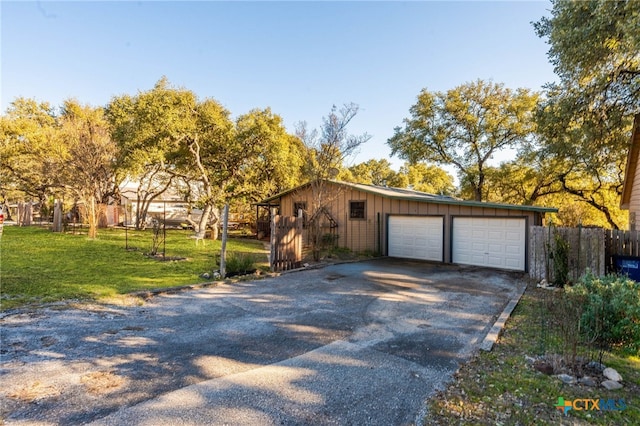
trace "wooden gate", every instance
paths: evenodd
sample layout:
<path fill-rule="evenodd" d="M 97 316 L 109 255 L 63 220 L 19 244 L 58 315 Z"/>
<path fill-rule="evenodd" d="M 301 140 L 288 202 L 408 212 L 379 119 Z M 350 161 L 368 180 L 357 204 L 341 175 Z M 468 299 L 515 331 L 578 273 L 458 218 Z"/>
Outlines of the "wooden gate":
<path fill-rule="evenodd" d="M 302 217 L 298 217 L 273 215 L 271 222 L 271 242 L 270 267 L 272 271 L 284 271 L 301 267 L 302 255 L 302 237 L 303 221 Z"/>

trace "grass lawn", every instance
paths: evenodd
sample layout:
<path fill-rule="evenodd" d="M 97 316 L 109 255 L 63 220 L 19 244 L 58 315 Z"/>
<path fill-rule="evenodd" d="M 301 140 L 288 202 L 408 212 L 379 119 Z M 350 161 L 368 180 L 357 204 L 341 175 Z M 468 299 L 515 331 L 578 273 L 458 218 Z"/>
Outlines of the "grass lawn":
<path fill-rule="evenodd" d="M 129 251 L 125 249 L 125 229 L 100 229 L 96 240 L 89 240 L 85 233 L 53 233 L 45 228 L 5 226 L 3 234 L 0 238 L 0 299 L 2 309 L 10 309 L 28 304 L 58 301 L 68 299 L 99 300 L 116 298 L 120 295 L 139 290 L 187 285 L 207 281 L 199 275 L 218 269 L 215 260 L 219 257 L 221 242 L 209 240 L 196 246 L 193 239 L 188 238 L 194 232 L 182 230 L 167 230 L 166 245 L 166 257 L 185 257 L 179 261 L 163 261 L 146 256 L 152 246 L 152 234 L 150 230 L 144 231 L 127 230 Z M 258 262 L 267 262 L 267 255 L 261 242 L 251 239 L 230 239 L 227 245 L 228 252 L 254 253 Z M 164 248 L 161 244 L 159 252 Z"/>
<path fill-rule="evenodd" d="M 558 336 L 551 331 L 541 334 L 541 318 L 543 314 L 544 298 L 549 296 L 548 290 L 537 289 L 531 284 L 507 323 L 499 340 L 490 352 L 482 352 L 459 370 L 453 383 L 429 402 L 429 413 L 425 425 L 582 425 L 590 424 L 605 425 L 640 425 L 640 354 L 618 353 L 607 353 L 603 360 L 604 365 L 615 368 L 622 376 L 624 388 L 612 392 L 603 388 L 563 384 L 559 379 L 536 371 L 525 357 L 535 357 L 544 353 L 555 353 Z M 566 417 L 555 407 L 560 396 L 566 401 L 584 399 L 625 400 L 626 409 L 620 411 L 570 410 Z"/>

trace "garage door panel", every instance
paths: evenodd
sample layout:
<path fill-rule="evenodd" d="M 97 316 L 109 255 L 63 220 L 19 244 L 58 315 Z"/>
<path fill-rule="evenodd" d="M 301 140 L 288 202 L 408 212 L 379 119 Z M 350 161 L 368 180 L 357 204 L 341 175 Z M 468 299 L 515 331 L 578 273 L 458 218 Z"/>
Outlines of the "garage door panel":
<path fill-rule="evenodd" d="M 505 239 L 509 241 L 515 241 L 520 242 L 521 240 L 521 233 L 517 231 L 509 231 L 505 233 Z"/>
<path fill-rule="evenodd" d="M 467 245 L 471 250 L 476 251 L 485 250 L 486 246 L 486 243 L 480 242 L 472 242 L 471 244 Z"/>
<path fill-rule="evenodd" d="M 489 253 L 502 255 L 503 254 L 507 251 L 506 246 L 493 243 L 495 244 L 488 244 L 488 251 Z"/>
<path fill-rule="evenodd" d="M 488 230 L 487 233 L 487 239 L 490 240 L 501 240 L 505 239 L 505 232 L 501 230 Z"/>
<path fill-rule="evenodd" d="M 443 260 L 443 217 L 421 216 L 389 216 L 388 255 L 394 257 L 441 261 Z"/>
<path fill-rule="evenodd" d="M 522 218 L 491 218 L 469 217 L 467 218 L 453 218 L 452 247 L 452 262 L 457 263 L 517 270 L 525 270 L 525 254 L 526 220 Z"/>

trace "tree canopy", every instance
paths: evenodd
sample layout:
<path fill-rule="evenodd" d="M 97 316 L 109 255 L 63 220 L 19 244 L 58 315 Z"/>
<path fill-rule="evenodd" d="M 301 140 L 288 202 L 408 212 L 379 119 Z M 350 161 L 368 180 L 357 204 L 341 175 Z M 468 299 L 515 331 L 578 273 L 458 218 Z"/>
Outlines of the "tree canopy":
<path fill-rule="evenodd" d="M 151 90 L 141 92 L 135 96 L 126 95 L 113 98 L 107 109 L 109 118 L 113 126 L 113 135 L 121 147 L 120 165 L 137 181 L 146 185 L 138 187 L 138 201 L 150 202 L 177 181 L 181 182 L 182 194 L 186 200 L 204 209 L 201 221 L 194 226 L 202 230 L 212 221 L 218 221 L 218 209 L 230 200 L 252 202 L 298 184 L 305 150 L 298 139 L 287 133 L 281 118 L 268 108 L 263 110 L 255 109 L 232 120 L 230 112 L 214 99 L 200 99 L 192 91 L 172 86 L 166 78 L 161 78 Z"/>
<path fill-rule="evenodd" d="M 59 124 L 54 110 L 47 102 L 38 102 L 32 99 L 18 98 L 12 102 L 5 115 L 0 118 L 0 170 L 2 177 L 0 188 L 5 196 L 9 192 L 21 192 L 40 201 L 44 201 L 50 195 L 62 190 L 58 177 L 63 163 L 62 158 L 67 154 L 63 142 L 59 136 Z"/>
<path fill-rule="evenodd" d="M 394 155 L 398 155 L 412 163 L 424 161 L 440 164 L 452 165 L 457 169 L 460 180 L 467 182 L 472 187 L 475 200 L 482 201 L 485 179 L 485 169 L 497 153 L 508 148 L 519 148 L 527 144 L 534 129 L 532 118 L 537 96 L 526 89 L 518 89 L 514 91 L 496 83 L 478 80 L 457 87 L 446 92 L 433 92 L 423 89 L 419 95 L 416 103 L 410 109 L 410 118 L 404 119 L 404 128 L 396 127 L 394 135 L 387 141 Z"/>
<path fill-rule="evenodd" d="M 550 46 L 549 57 L 561 81 L 548 84 L 536 115 L 541 144 L 541 152 L 556 163 L 555 175 L 566 193 L 598 210 L 612 227 L 619 228 L 625 223 L 619 220 L 618 205 L 612 201 L 611 193 L 621 194 L 626 156 L 633 115 L 640 110 L 640 16 L 637 2 L 596 0 L 588 2 L 552 1 L 551 17 L 542 19 L 533 25 L 539 36 L 547 39 Z"/>

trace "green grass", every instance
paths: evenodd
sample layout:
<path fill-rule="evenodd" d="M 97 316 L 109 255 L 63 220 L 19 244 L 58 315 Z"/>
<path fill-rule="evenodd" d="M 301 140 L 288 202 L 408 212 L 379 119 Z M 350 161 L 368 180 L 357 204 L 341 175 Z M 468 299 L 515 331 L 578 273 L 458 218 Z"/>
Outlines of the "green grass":
<path fill-rule="evenodd" d="M 505 326 L 503 333 L 491 352 L 482 352 L 461 368 L 452 384 L 429 402 L 429 413 L 425 425 L 497 425 L 555 425 L 559 424 L 640 425 L 640 356 L 624 353 L 607 353 L 603 361 L 608 366 L 615 368 L 623 377 L 624 388 L 616 391 L 608 391 L 602 387 L 594 388 L 578 385 L 565 385 L 557 378 L 537 372 L 525 357 L 533 357 L 558 350 L 558 338 L 552 331 L 542 334 L 540 318 L 548 292 L 530 286 Z M 581 411 L 571 410 L 565 418 L 555 407 L 559 396 L 569 401 L 581 398 L 596 399 L 624 399 L 628 407 L 623 411 Z"/>
<path fill-rule="evenodd" d="M 101 229 L 97 239 L 91 241 L 85 234 L 53 233 L 44 228 L 5 226 L 3 234 L 0 238 L 0 283 L 1 309 L 9 309 L 29 304 L 58 301 L 69 299 L 96 300 L 108 299 L 139 290 L 187 285 L 207 281 L 199 275 L 219 268 L 215 262 L 219 257 L 221 242 L 209 240 L 196 246 L 194 240 L 189 238 L 193 231 L 177 230 L 167 230 L 166 257 L 183 257 L 187 260 L 171 261 L 162 261 L 144 255 L 151 250 L 152 236 L 151 231 L 137 231 L 131 230 L 127 231 L 129 251 L 125 249 L 125 229 Z M 227 245 L 228 251 L 254 253 L 258 259 L 268 260 L 262 243 L 251 239 L 230 239 Z"/>

